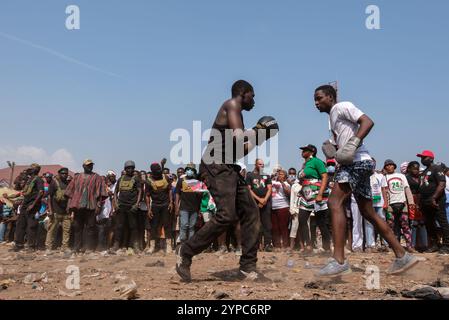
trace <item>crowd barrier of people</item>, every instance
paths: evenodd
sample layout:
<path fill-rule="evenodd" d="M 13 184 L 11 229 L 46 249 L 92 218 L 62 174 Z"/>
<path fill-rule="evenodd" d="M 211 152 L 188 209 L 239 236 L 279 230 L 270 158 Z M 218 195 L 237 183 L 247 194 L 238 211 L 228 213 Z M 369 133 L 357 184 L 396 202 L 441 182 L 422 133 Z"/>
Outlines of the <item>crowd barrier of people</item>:
<path fill-rule="evenodd" d="M 68 168 L 61 168 L 55 177 L 50 173 L 41 174 L 39 164 L 33 164 L 14 180 L 14 191 L 2 195 L 0 206 L 0 244 L 11 244 L 13 252 L 43 250 L 47 256 L 58 252 L 67 257 L 96 251 L 105 254 L 115 254 L 122 250 L 134 254 L 151 254 L 160 251 L 170 255 L 177 245 L 191 238 L 216 212 L 215 203 L 195 165 L 190 164 L 171 173 L 164 160 L 150 165 L 150 171 L 137 171 L 134 161 L 127 161 L 119 175 L 110 170 L 104 177 L 94 173 L 92 160 L 83 161 L 83 172 L 70 176 Z M 332 248 L 332 230 L 328 202 L 338 164 L 334 159 L 322 160 L 317 157 L 317 149 L 313 144 L 301 147 L 302 168 L 285 170 L 279 166 L 269 173 L 264 172 L 264 161 L 258 158 L 252 171 L 247 172 L 245 165 L 240 164 L 240 173 L 259 209 L 260 224 L 259 251 L 295 253 L 306 256 L 317 254 L 330 256 Z M 394 161 L 386 160 L 381 168 L 372 172 L 371 181 L 372 200 L 375 211 L 389 225 L 408 252 L 449 252 L 446 246 L 449 231 L 441 227 L 449 218 L 449 169 L 443 164 L 434 163 L 435 156 L 430 150 L 419 154 L 422 165 L 416 161 L 401 164 L 399 169 Z M 371 253 L 389 251 L 388 243 L 376 233 L 374 228 L 360 213 L 354 196 L 346 205 L 347 222 L 346 251 Z M 238 221 L 215 240 L 206 251 L 242 255 L 240 225 Z"/>

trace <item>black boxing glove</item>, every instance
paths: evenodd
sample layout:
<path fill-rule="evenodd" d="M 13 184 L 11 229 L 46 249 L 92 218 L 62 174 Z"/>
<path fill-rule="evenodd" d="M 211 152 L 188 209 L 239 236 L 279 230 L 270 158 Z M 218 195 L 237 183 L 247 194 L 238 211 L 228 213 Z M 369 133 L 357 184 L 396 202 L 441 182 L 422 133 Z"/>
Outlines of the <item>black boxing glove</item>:
<path fill-rule="evenodd" d="M 273 117 L 269 116 L 265 116 L 261 118 L 260 118 L 256 125 L 253 129 L 256 133 L 256 144 L 259 145 L 263 143 L 265 141 L 271 138 L 277 134 L 279 130 L 279 126 L 278 123 Z M 262 131 L 266 134 L 262 134 L 259 138 L 259 135 Z"/>

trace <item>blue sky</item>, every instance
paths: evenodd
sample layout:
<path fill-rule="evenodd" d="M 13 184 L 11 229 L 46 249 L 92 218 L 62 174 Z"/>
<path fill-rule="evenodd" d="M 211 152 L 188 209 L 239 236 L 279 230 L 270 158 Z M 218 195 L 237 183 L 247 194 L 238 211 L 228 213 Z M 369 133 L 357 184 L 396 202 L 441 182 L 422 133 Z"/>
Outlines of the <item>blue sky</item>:
<path fill-rule="evenodd" d="M 174 143 L 169 141 L 170 133 L 175 128 L 192 128 L 192 120 L 202 121 L 204 129 L 211 125 L 218 108 L 230 95 L 230 87 L 235 80 L 246 79 L 254 85 L 256 93 L 256 108 L 245 116 L 246 127 L 250 127 L 263 115 L 273 115 L 280 123 L 280 163 L 286 167 L 300 165 L 298 146 L 311 143 L 319 146 L 328 136 L 326 115 L 316 112 L 313 101 L 313 90 L 319 85 L 335 80 L 339 81 L 341 100 L 350 100 L 372 117 L 376 125 L 366 142 L 373 156 L 380 161 L 391 158 L 398 162 L 414 160 L 417 152 L 427 148 L 436 152 L 438 160 L 449 162 L 446 130 L 449 113 L 445 96 L 449 83 L 449 18 L 449 1 L 321 1 L 208 1 L 204 0 L 178 1 L 78 1 L 44 0 L 38 1 L 2 0 L 0 6 L 0 108 L 2 116 L 0 155 L 1 168 L 6 160 L 27 161 L 64 162 L 79 170 L 83 158 L 93 158 L 100 172 L 110 169 L 119 170 L 125 160 L 134 159 L 140 168 L 148 168 L 151 162 L 168 156 Z M 65 8 L 72 3 L 80 7 L 81 29 L 69 31 L 65 27 Z M 371 4 L 379 5 L 381 30 L 367 30 L 365 8 Z M 93 67 L 70 62 L 71 58 Z"/>

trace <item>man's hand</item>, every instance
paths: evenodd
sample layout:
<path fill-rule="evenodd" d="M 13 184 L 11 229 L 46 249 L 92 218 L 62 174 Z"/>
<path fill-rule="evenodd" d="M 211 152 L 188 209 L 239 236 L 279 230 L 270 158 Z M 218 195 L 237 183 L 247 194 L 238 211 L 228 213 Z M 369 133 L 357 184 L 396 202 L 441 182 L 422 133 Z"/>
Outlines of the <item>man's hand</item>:
<path fill-rule="evenodd" d="M 131 209 L 132 212 L 137 212 L 138 210 L 138 204 L 136 204 L 132 206 Z"/>
<path fill-rule="evenodd" d="M 358 137 L 354 136 L 353 137 L 349 139 L 349 140 L 344 147 L 339 149 L 336 153 L 335 157 L 338 163 L 342 165 L 349 165 L 353 164 L 356 152 L 358 148 L 361 144 L 361 140 Z"/>
<path fill-rule="evenodd" d="M 169 212 L 172 212 L 173 208 L 173 204 L 174 203 L 170 202 L 168 208 Z"/>
<path fill-rule="evenodd" d="M 161 165 L 164 167 L 167 161 L 166 157 L 165 159 L 164 157 L 161 161 Z"/>
<path fill-rule="evenodd" d="M 439 207 L 439 206 L 435 198 L 433 196 L 431 201 L 431 203 L 434 208 L 438 209 Z"/>
<path fill-rule="evenodd" d="M 75 221 L 74 220 L 75 215 L 73 211 L 70 215 L 71 222 Z"/>
<path fill-rule="evenodd" d="M 322 202 L 323 200 L 323 195 L 322 194 L 318 194 L 316 197 L 315 201 L 318 203 L 318 202 Z"/>
<path fill-rule="evenodd" d="M 389 205 L 388 202 L 385 201 L 383 207 L 384 210 L 388 210 Z"/>
<path fill-rule="evenodd" d="M 147 215 L 150 220 L 154 217 L 153 216 L 152 210 L 148 210 Z"/>
<path fill-rule="evenodd" d="M 175 216 L 179 216 L 179 212 L 180 212 L 179 206 L 178 205 L 175 209 Z"/>

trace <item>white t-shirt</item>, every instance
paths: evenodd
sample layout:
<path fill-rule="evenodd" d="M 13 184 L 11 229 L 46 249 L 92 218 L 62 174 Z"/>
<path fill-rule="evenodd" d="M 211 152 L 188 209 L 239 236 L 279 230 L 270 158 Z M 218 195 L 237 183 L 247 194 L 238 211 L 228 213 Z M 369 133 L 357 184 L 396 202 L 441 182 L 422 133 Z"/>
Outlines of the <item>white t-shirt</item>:
<path fill-rule="evenodd" d="M 278 181 L 272 181 L 272 209 L 275 210 L 285 208 L 289 208 L 290 206 L 289 201 L 284 191 L 284 189 L 282 183 Z M 283 182 L 286 183 L 288 182 Z"/>
<path fill-rule="evenodd" d="M 389 199 L 389 204 L 400 203 L 406 203 L 407 199 L 406 200 L 405 188 L 409 188 L 409 184 L 404 174 L 399 173 L 395 173 L 390 175 L 389 174 L 385 175 L 382 181 L 382 187 L 387 188 Z"/>
<path fill-rule="evenodd" d="M 382 207 L 383 207 L 384 203 L 384 201 L 382 193 L 382 182 L 384 177 L 382 174 L 375 172 L 370 178 L 373 202 L 373 207 L 377 208 Z"/>
<path fill-rule="evenodd" d="M 113 209 L 112 203 L 110 198 L 108 197 L 105 201 L 101 213 L 96 217 L 97 221 L 99 221 L 103 219 L 109 219 Z M 109 191 L 113 192 L 114 194 L 117 183 L 115 183 L 115 184 L 110 187 L 109 186 Z"/>
<path fill-rule="evenodd" d="M 445 190 L 446 196 L 446 203 L 449 203 L 449 176 L 446 175 L 446 186 Z"/>
<path fill-rule="evenodd" d="M 357 133 L 359 126 L 357 122 L 364 113 L 353 105 L 351 102 L 341 102 L 334 105 L 331 110 L 329 115 L 330 119 L 330 123 L 331 129 L 335 136 L 337 146 L 342 149 L 348 141 Z M 372 159 L 369 152 L 363 143 L 357 150 L 354 161 L 359 161 L 370 160 Z"/>
<path fill-rule="evenodd" d="M 291 189 L 290 202 L 290 212 L 292 215 L 300 213 L 299 212 L 299 202 L 300 198 L 299 194 L 302 188 L 302 186 L 298 183 L 300 182 L 296 182 L 292 185 Z"/>

